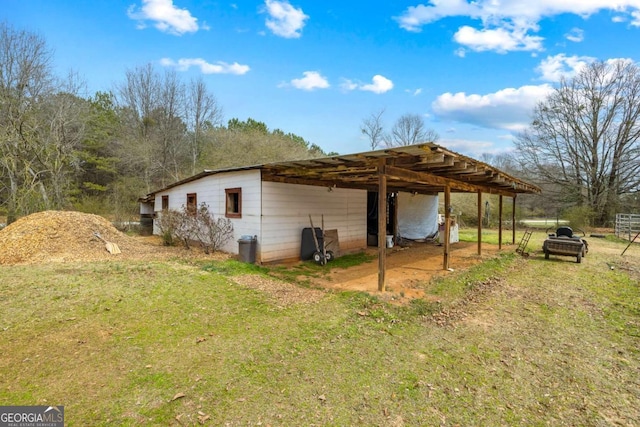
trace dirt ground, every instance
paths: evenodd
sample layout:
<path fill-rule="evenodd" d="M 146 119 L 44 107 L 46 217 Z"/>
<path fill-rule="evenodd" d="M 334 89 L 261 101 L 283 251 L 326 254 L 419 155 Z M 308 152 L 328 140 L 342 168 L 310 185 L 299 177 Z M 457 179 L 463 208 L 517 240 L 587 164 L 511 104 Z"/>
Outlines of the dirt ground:
<path fill-rule="evenodd" d="M 395 247 L 387 250 L 385 283 L 388 292 L 398 295 L 403 295 L 405 299 L 425 297 L 422 285 L 434 277 L 447 275 L 453 271 L 466 269 L 496 255 L 498 251 L 497 245 L 482 244 L 482 254 L 478 256 L 477 243 L 461 242 L 451 244 L 449 270 L 443 269 L 443 247 L 433 243 L 420 243 L 416 242 L 407 247 Z M 377 258 L 370 262 L 345 269 L 333 269 L 327 277 L 313 279 L 314 285 L 328 289 L 341 290 L 363 291 L 371 293 L 378 293 L 378 263 Z M 377 255 L 377 248 L 367 249 L 373 255 Z M 503 250 L 507 250 L 510 246 L 503 246 Z"/>

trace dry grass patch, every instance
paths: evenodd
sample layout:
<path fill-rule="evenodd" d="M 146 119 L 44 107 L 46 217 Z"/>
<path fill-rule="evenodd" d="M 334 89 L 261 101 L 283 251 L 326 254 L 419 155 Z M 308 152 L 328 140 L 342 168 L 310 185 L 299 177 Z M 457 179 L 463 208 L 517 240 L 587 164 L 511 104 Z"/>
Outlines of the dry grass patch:
<path fill-rule="evenodd" d="M 242 286 L 259 291 L 267 295 L 272 302 L 281 308 L 290 306 L 296 304 L 310 304 L 315 303 L 324 297 L 325 292 L 315 289 L 304 288 L 293 284 L 267 277 L 263 275 L 251 274 L 244 274 L 242 275 L 234 276 L 232 280 L 236 283 Z"/>

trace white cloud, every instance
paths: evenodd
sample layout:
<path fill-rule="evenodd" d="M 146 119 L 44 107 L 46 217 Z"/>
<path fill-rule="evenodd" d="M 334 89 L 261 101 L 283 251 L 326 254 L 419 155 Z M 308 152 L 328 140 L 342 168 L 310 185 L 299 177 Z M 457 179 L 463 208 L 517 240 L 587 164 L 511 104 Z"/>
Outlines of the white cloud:
<path fill-rule="evenodd" d="M 266 12 L 269 16 L 266 20 L 266 26 L 276 35 L 286 38 L 299 38 L 306 20 L 310 17 L 303 12 L 301 8 L 294 8 L 288 1 L 269 0 L 265 0 Z"/>
<path fill-rule="evenodd" d="M 564 54 L 559 54 L 554 56 L 549 56 L 540 63 L 536 70 L 541 76 L 541 80 L 552 82 L 559 82 L 563 78 L 572 78 L 583 69 L 587 65 L 595 61 L 596 58 L 584 56 L 567 56 Z"/>
<path fill-rule="evenodd" d="M 316 89 L 325 89 L 330 87 L 328 80 L 317 71 L 306 71 L 302 73 L 304 77 L 299 79 L 294 79 L 289 83 L 295 88 L 308 91 L 312 91 Z"/>
<path fill-rule="evenodd" d="M 526 128 L 530 123 L 532 111 L 538 102 L 542 101 L 553 89 L 548 83 L 538 86 L 525 86 L 518 88 L 509 88 L 485 95 L 472 94 L 468 95 L 463 92 L 454 94 L 450 93 L 445 93 L 441 95 L 433 102 L 432 107 L 439 119 L 451 120 L 457 122 L 473 124 L 481 127 L 514 131 L 520 131 Z"/>
<path fill-rule="evenodd" d="M 367 84 L 360 86 L 360 90 L 373 92 L 379 94 L 385 93 L 393 88 L 393 82 L 383 76 L 379 75 L 375 75 L 372 79 L 372 84 Z"/>
<path fill-rule="evenodd" d="M 570 32 L 565 35 L 566 39 L 570 41 L 578 43 L 578 42 L 582 42 L 584 39 L 584 31 L 581 29 L 577 28 L 573 28 Z"/>
<path fill-rule="evenodd" d="M 447 1 L 431 0 L 432 5 L 426 5 L 420 4 L 416 6 L 411 6 L 399 17 L 394 18 L 399 22 L 400 27 L 409 31 L 418 32 L 422 26 L 449 16 L 463 16 L 478 17 L 478 11 L 477 4 L 469 3 L 465 0 L 453 0 Z"/>
<path fill-rule="evenodd" d="M 541 50 L 543 38 L 526 34 L 525 29 L 515 29 L 511 31 L 505 28 L 489 29 L 475 30 L 477 29 L 467 26 L 463 26 L 458 29 L 454 36 L 455 41 L 475 51 L 495 51 L 499 53 L 505 53 L 509 51 L 520 51 Z"/>
<path fill-rule="evenodd" d="M 466 50 L 463 48 L 459 48 L 453 53 L 457 56 L 461 58 L 467 57 L 466 56 Z"/>
<path fill-rule="evenodd" d="M 135 5 L 130 6 L 127 13 L 130 18 L 139 21 L 138 28 L 146 28 L 145 20 L 153 21 L 156 28 L 161 31 L 177 35 L 181 35 L 190 32 L 196 32 L 200 28 L 197 22 L 197 18 L 193 17 L 187 9 L 179 9 L 173 4 L 173 0 L 142 0 L 142 5 L 137 11 Z"/>
<path fill-rule="evenodd" d="M 450 138 L 443 138 L 437 143 L 455 152 L 475 158 L 479 158 L 484 154 L 497 154 L 504 153 L 505 149 L 496 146 L 494 142 L 490 141 Z"/>
<path fill-rule="evenodd" d="M 613 18 L 616 23 L 623 17 L 630 20 L 632 26 L 640 26 L 640 0 L 538 0 L 534 1 L 512 0 L 478 0 L 470 2 L 466 0 L 427 0 L 426 3 L 408 7 L 400 16 L 394 17 L 400 26 L 408 31 L 419 32 L 423 26 L 448 17 L 467 17 L 481 22 L 477 29 L 469 26 L 461 27 L 456 34 L 456 41 L 476 51 L 495 50 L 501 52 L 512 50 L 541 50 L 543 39 L 532 34 L 539 31 L 538 24 L 543 18 L 556 16 L 562 14 L 572 14 L 585 18 L 602 11 L 609 11 L 618 14 Z M 571 34 L 571 41 L 581 41 L 582 33 Z M 473 37 L 480 37 L 480 40 L 473 41 Z M 456 54 L 462 56 L 461 51 Z"/>
<path fill-rule="evenodd" d="M 340 86 L 343 90 L 348 91 L 350 91 L 358 89 L 358 84 L 348 79 L 343 79 L 343 81 Z"/>
<path fill-rule="evenodd" d="M 421 94 L 422 92 L 422 88 L 419 88 L 414 90 L 408 89 L 406 89 L 405 92 L 408 93 L 413 96 L 417 96 Z"/>
<path fill-rule="evenodd" d="M 219 61 L 213 64 L 206 61 L 200 58 L 183 58 L 176 61 L 169 58 L 164 58 L 159 61 L 161 65 L 169 67 L 174 67 L 180 71 L 187 71 L 191 66 L 200 68 L 201 72 L 205 74 L 231 74 L 242 75 L 247 73 L 250 69 L 250 67 L 246 65 L 242 65 L 235 62 L 232 65 L 222 61 Z"/>
<path fill-rule="evenodd" d="M 372 79 L 372 83 L 368 84 L 356 83 L 348 79 L 344 79 L 343 83 L 341 85 L 342 89 L 350 91 L 355 90 L 369 91 L 377 94 L 381 94 L 390 91 L 394 86 L 393 82 L 385 77 L 381 75 L 374 75 Z"/>

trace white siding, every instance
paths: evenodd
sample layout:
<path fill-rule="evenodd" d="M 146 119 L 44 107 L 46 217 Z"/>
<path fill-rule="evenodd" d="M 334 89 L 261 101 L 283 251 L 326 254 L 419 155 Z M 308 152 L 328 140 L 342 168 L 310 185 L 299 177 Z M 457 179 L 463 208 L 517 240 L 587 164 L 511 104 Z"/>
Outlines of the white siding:
<path fill-rule="evenodd" d="M 187 194 L 196 193 L 198 205 L 205 202 L 215 217 L 225 217 L 225 189 L 234 188 L 242 188 L 242 218 L 231 218 L 234 228 L 234 237 L 225 246 L 223 250 L 230 253 L 238 254 L 238 239 L 244 235 L 257 236 L 257 260 L 264 263 L 299 258 L 302 229 L 310 227 L 309 214 L 313 216 L 314 226 L 320 227 L 323 214 L 325 229 L 337 229 L 341 251 L 347 252 L 366 248 L 366 234 L 367 192 L 363 190 L 343 189 L 335 188 L 330 192 L 324 187 L 266 182 L 261 183 L 260 170 L 225 172 L 208 176 L 155 194 L 155 212 L 160 213 L 162 206 L 162 195 L 169 195 L 169 209 L 180 210 L 187 204 Z M 154 233 L 160 232 L 155 228 Z"/>
<path fill-rule="evenodd" d="M 156 194 L 155 203 L 155 212 L 161 211 L 163 195 L 169 195 L 169 209 L 182 210 L 187 201 L 187 194 L 196 193 L 198 205 L 205 203 L 209 206 L 209 210 L 216 218 L 225 216 L 225 208 L 226 198 L 225 189 L 242 188 L 242 218 L 230 218 L 234 228 L 234 238 L 228 241 L 223 250 L 230 253 L 238 254 L 238 245 L 237 240 L 243 235 L 255 235 L 260 236 L 260 204 L 261 200 L 260 193 L 260 171 L 256 170 L 228 172 L 207 176 L 195 181 L 189 182 L 184 184 Z M 258 241 L 258 254 L 261 249 Z M 158 229 L 154 229 L 154 233 L 158 233 Z"/>
<path fill-rule="evenodd" d="M 299 257 L 300 251 L 302 229 L 310 227 L 309 214 L 313 215 L 314 227 L 320 227 L 323 214 L 325 229 L 337 229 L 341 251 L 350 251 L 366 248 L 366 227 L 367 191 L 335 188 L 330 193 L 326 187 L 311 186 L 268 182 L 262 182 L 262 235 L 258 237 L 261 244 L 261 262 L 271 262 Z"/>

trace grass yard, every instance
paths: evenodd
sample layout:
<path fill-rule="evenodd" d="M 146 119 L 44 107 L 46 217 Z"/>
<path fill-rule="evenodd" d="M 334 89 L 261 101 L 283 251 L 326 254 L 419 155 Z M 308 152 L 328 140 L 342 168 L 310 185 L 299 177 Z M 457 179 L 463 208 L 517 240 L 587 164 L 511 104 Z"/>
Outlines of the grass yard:
<path fill-rule="evenodd" d="M 515 246 L 506 246 L 501 256 L 480 265 L 423 284 L 435 298 L 398 306 L 366 293 L 323 292 L 318 298 L 279 305 L 263 291 L 240 285 L 233 278 L 250 273 L 264 279 L 297 280 L 310 292 L 303 267 L 290 276 L 280 268 L 261 268 L 228 261 L 216 263 L 192 260 L 73 263 L 0 267 L 0 402 L 5 405 L 63 405 L 68 426 L 144 425 L 381 426 L 529 425 L 640 426 L 640 245 L 633 245 L 622 258 L 626 243 L 610 239 L 590 239 L 590 252 L 581 265 L 568 257 L 552 257 L 547 262 L 539 252 L 545 234 L 537 232 L 529 242 L 530 257 L 514 256 Z"/>

